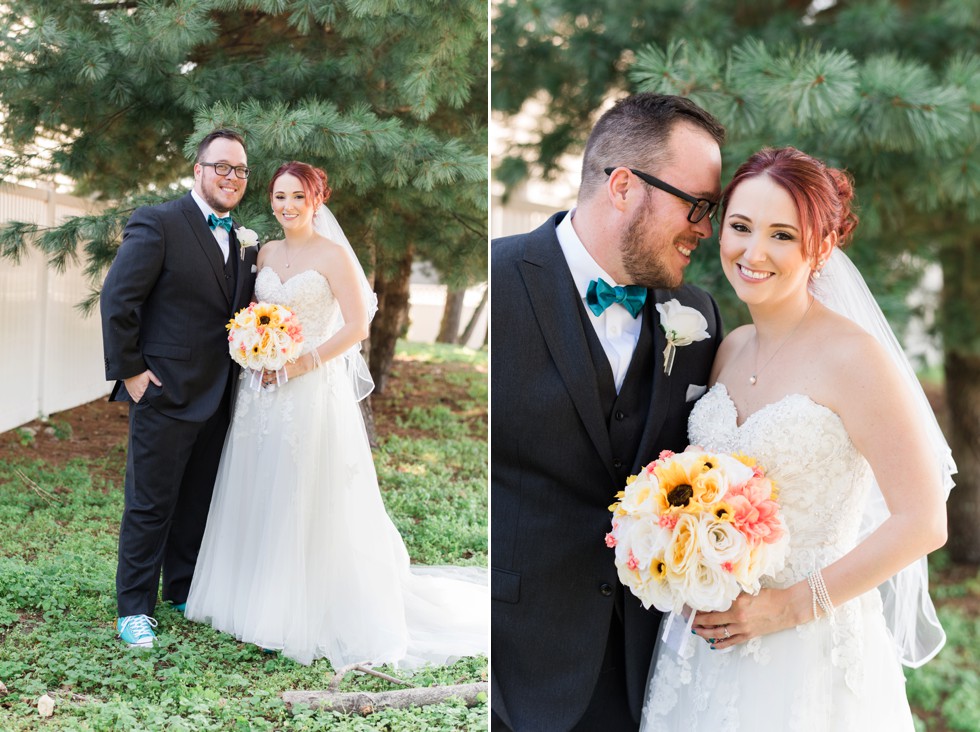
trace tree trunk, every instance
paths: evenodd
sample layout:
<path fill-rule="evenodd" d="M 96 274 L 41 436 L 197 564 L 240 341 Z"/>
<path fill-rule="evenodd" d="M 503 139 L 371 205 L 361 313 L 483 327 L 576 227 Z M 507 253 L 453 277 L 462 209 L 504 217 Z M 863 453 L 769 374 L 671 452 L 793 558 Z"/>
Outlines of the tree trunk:
<path fill-rule="evenodd" d="M 437 343 L 457 344 L 465 295 L 465 289 L 447 289 L 446 301 L 438 335 L 436 339 Z"/>
<path fill-rule="evenodd" d="M 463 333 L 460 337 L 459 342 L 464 346 L 468 344 L 488 302 L 489 285 L 484 290 L 480 302 L 472 315 Z"/>
<path fill-rule="evenodd" d="M 946 432 L 958 470 L 954 478 L 956 486 L 950 494 L 948 505 L 949 534 L 948 545 L 949 552 L 954 561 L 975 563 L 980 562 L 980 503 L 980 356 L 947 350 L 945 357 L 946 393 L 949 415 L 949 428 Z"/>
<path fill-rule="evenodd" d="M 956 485 L 950 494 L 948 505 L 949 536 L 947 545 L 951 558 L 958 562 L 980 562 L 980 488 L 980 334 L 976 315 L 980 312 L 980 242 L 964 237 L 942 248 L 943 284 L 941 319 L 945 351 L 946 400 L 949 418 L 944 430 L 959 472 L 954 476 Z"/>
<path fill-rule="evenodd" d="M 366 273 L 370 272 L 368 280 L 372 290 L 376 290 L 375 279 L 375 272 L 377 268 L 377 247 L 372 236 L 370 234 L 362 239 L 362 255 L 358 257 Z M 373 412 L 373 408 L 370 394 L 359 403 L 369 443 L 372 450 L 377 449 L 379 444 Z M 371 348 L 371 339 L 370 334 L 361 344 L 362 355 L 370 370 Z"/>
<path fill-rule="evenodd" d="M 379 310 L 371 325 L 370 340 L 370 370 L 375 383 L 375 392 L 381 394 L 385 392 L 387 378 L 393 362 L 397 339 L 404 336 L 408 323 L 409 301 L 409 287 L 413 254 L 413 248 L 409 245 L 397 264 L 394 274 L 387 273 L 384 267 L 379 266 L 375 273 L 375 291 L 378 297 Z"/>

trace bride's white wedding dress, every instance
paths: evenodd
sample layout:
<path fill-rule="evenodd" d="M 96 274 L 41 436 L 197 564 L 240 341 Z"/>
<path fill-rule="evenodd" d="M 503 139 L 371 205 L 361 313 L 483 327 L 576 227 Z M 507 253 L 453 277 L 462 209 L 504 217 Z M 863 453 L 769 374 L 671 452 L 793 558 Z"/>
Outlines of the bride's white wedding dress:
<path fill-rule="evenodd" d="M 914 730 L 900 662 L 884 620 L 878 589 L 837 607 L 833 624 L 827 618 L 749 641 L 728 652 L 713 651 L 705 641 L 690 634 L 683 657 L 666 644 L 659 643 L 644 705 L 643 732 L 729 732 L 846 732 Z M 739 451 L 757 459 L 775 481 L 791 547 L 785 570 L 762 585 L 783 588 L 834 562 L 856 545 L 865 496 L 873 478 L 870 466 L 853 445 L 838 414 L 800 394 L 789 395 L 749 416 L 742 425 L 725 386 L 719 382 L 694 406 L 689 423 L 689 443 L 722 453 Z"/>
<path fill-rule="evenodd" d="M 487 653 L 489 604 L 485 570 L 478 568 L 410 568 L 406 547 L 384 508 L 363 420 L 342 358 L 337 358 L 271 392 L 251 390 L 245 378 L 240 383 L 232 423 L 225 443 L 205 533 L 186 608 L 186 616 L 306 664 L 325 656 L 335 668 L 355 662 L 393 663 L 401 667 L 449 663 L 463 656 Z M 304 353 L 324 342 L 341 326 L 340 308 L 324 276 L 310 269 L 283 281 L 267 266 L 257 274 L 255 299 L 286 305 L 297 314 L 303 327 Z"/>

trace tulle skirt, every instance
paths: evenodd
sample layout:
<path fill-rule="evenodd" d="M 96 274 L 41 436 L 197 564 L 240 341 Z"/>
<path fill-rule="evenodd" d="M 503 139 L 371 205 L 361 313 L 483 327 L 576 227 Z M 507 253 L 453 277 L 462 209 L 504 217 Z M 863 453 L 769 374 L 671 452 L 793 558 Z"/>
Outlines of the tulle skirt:
<path fill-rule="evenodd" d="M 704 640 L 689 634 L 688 659 L 660 641 L 645 700 L 642 732 L 863 732 L 870 730 L 914 731 L 914 725 L 905 692 L 905 681 L 895 647 L 885 625 L 877 589 L 837 609 L 842 621 L 835 628 L 825 619 L 749 641 L 728 652 L 713 651 Z"/>
<path fill-rule="evenodd" d="M 225 442 L 206 529 L 187 604 L 185 616 L 267 649 L 274 649 L 305 665 L 324 656 L 337 668 L 354 662 L 390 663 L 402 668 L 455 662 L 459 657 L 487 653 L 489 610 L 486 570 L 479 568 L 412 568 L 400 535 L 384 509 L 361 413 L 339 358 L 270 392 L 256 392 L 241 380 L 231 426 Z"/>

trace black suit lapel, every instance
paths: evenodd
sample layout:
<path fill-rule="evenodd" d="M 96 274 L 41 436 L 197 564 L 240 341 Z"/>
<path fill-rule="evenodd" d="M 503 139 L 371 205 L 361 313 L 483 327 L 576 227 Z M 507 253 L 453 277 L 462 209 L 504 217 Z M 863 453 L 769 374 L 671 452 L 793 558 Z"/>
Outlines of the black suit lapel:
<path fill-rule="evenodd" d="M 241 293 L 244 283 L 248 278 L 246 272 L 246 264 L 244 260 L 243 251 L 237 238 L 236 229 L 237 225 L 232 228 L 229 237 L 230 252 L 229 254 L 235 275 L 234 292 L 231 302 L 233 305 L 240 302 Z"/>
<path fill-rule="evenodd" d="M 225 264 L 221 256 L 221 250 L 199 208 L 189 193 L 185 198 L 183 212 L 196 238 L 208 261 L 217 282 L 229 303 L 232 303 L 232 286 L 225 276 Z M 230 255 L 234 254 L 233 246 Z"/>
<path fill-rule="evenodd" d="M 612 449 L 603 415 L 597 383 L 597 378 L 575 299 L 579 296 L 554 231 L 556 218 L 552 218 L 534 233 L 541 233 L 529 240 L 520 268 L 536 318 L 552 358 L 590 438 L 614 480 Z"/>
<path fill-rule="evenodd" d="M 675 371 L 672 376 L 665 375 L 663 368 L 664 353 L 667 343 L 664 331 L 660 324 L 660 314 L 655 308 L 656 303 L 671 299 L 670 291 L 649 290 L 644 310 L 644 319 L 648 321 L 653 337 L 654 372 L 650 376 L 654 381 L 645 427 L 639 443 L 634 471 L 641 465 L 655 459 L 657 455 L 652 453 L 662 428 L 670 406 L 670 378 L 684 378 Z"/>

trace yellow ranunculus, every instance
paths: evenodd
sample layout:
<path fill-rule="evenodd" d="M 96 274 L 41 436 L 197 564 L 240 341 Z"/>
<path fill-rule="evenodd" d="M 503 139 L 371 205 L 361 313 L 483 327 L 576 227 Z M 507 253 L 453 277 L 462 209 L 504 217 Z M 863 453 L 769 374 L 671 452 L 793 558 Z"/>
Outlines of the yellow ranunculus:
<path fill-rule="evenodd" d="M 714 467 L 694 477 L 692 484 L 696 500 L 706 507 L 714 503 L 724 496 L 728 489 L 728 481 L 725 473 L 719 469 Z"/>
<path fill-rule="evenodd" d="M 697 551 L 697 533 L 698 521 L 692 515 L 682 513 L 679 517 L 673 533 L 667 546 L 664 559 L 669 574 L 678 578 L 683 577 L 689 570 L 696 557 Z"/>

